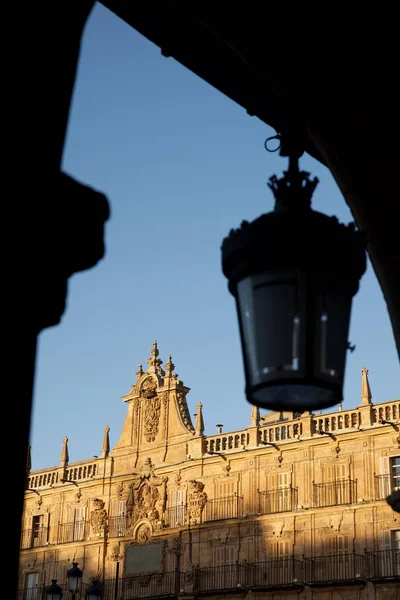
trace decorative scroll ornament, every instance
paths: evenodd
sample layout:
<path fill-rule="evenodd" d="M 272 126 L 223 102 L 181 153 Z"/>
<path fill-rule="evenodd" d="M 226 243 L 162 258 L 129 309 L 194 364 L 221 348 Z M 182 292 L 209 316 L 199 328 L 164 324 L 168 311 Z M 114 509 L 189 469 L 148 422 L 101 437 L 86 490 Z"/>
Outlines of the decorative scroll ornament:
<path fill-rule="evenodd" d="M 194 431 L 194 428 L 191 419 L 186 399 L 186 392 L 182 391 L 177 391 L 177 401 L 181 417 L 184 424 L 186 428 L 190 431 Z"/>
<path fill-rule="evenodd" d="M 105 508 L 104 509 L 105 503 L 102 499 L 95 498 L 93 501 L 94 510 L 91 511 L 90 518 L 90 522 L 94 534 L 98 535 L 104 532 L 105 527 L 107 520 L 107 512 Z"/>
<path fill-rule="evenodd" d="M 197 522 L 201 522 L 203 510 L 207 502 L 207 494 L 203 491 L 205 484 L 192 479 L 189 483 L 188 508 L 188 516 L 190 520 L 196 520 Z"/>

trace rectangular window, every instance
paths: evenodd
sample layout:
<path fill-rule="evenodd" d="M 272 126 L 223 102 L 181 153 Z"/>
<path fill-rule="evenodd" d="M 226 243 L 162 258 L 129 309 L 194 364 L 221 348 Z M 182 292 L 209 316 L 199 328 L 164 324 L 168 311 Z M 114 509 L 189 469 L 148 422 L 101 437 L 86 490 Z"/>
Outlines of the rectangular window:
<path fill-rule="evenodd" d="M 215 566 L 221 566 L 228 565 L 236 563 L 236 546 L 232 545 L 226 545 L 219 547 L 215 548 L 215 552 L 214 556 Z"/>
<path fill-rule="evenodd" d="M 392 532 L 392 546 L 394 550 L 400 551 L 400 530 L 397 530 Z"/>
<path fill-rule="evenodd" d="M 229 481 L 225 481 L 218 484 L 217 496 L 220 498 L 231 496 L 235 494 L 236 492 L 236 483 L 233 479 Z"/>
<path fill-rule="evenodd" d="M 400 456 L 396 456 L 398 457 L 392 457 L 390 461 L 391 471 L 391 478 L 392 490 L 400 490 Z"/>
<path fill-rule="evenodd" d="M 44 533 L 43 527 L 44 515 L 37 515 L 32 517 L 32 532 L 31 547 L 35 547 L 42 546 L 44 543 L 43 535 Z"/>
<path fill-rule="evenodd" d="M 333 464 L 325 466 L 325 482 L 333 482 L 342 481 L 347 480 L 349 476 L 348 463 L 343 463 L 341 464 Z"/>
<path fill-rule="evenodd" d="M 33 573 L 27 573 L 25 580 L 25 590 L 24 600 L 38 600 L 39 596 L 38 590 L 39 576 L 39 572 Z"/>
<path fill-rule="evenodd" d="M 168 511 L 169 512 L 168 519 L 170 527 L 180 527 L 184 525 L 185 519 L 185 490 L 174 490 L 170 496 L 170 505 Z"/>
<path fill-rule="evenodd" d="M 214 577 L 216 578 L 215 585 L 216 589 L 228 589 L 235 588 L 240 581 L 240 572 L 236 564 L 237 560 L 237 548 L 233 545 L 224 545 L 219 547 L 214 548 L 213 558 L 215 567 L 214 572 Z"/>
<path fill-rule="evenodd" d="M 349 553 L 349 536 L 343 536 L 339 535 L 341 536 L 328 537 L 326 543 L 326 553 L 329 555 L 341 555 Z"/>
<path fill-rule="evenodd" d="M 110 532 L 113 537 L 121 537 L 125 535 L 126 523 L 126 500 L 116 500 L 114 506 L 114 517 L 109 524 L 110 528 Z"/>
<path fill-rule="evenodd" d="M 73 541 L 80 541 L 84 539 L 85 521 L 85 507 L 78 507 L 74 509 L 73 532 Z"/>

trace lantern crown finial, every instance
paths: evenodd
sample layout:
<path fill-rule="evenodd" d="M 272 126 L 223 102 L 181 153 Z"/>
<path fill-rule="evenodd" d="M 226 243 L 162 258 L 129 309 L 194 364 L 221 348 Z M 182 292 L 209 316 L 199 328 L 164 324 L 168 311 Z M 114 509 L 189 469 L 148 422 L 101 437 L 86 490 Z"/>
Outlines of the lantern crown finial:
<path fill-rule="evenodd" d="M 299 170 L 298 162 L 298 158 L 290 156 L 289 159 L 289 166 L 287 171 L 284 171 L 283 177 L 279 178 L 275 175 L 271 176 L 267 185 L 272 191 L 276 200 L 275 207 L 275 211 L 280 211 L 293 209 L 298 210 L 311 209 L 311 199 L 314 191 L 318 183 L 318 178 L 310 179 L 310 173 Z"/>

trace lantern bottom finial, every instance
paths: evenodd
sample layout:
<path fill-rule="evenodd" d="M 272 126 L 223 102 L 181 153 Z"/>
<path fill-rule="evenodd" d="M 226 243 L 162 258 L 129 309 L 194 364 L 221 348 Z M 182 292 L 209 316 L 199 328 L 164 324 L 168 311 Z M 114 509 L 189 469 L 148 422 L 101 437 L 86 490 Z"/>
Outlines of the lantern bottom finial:
<path fill-rule="evenodd" d="M 314 385 L 297 383 L 284 383 L 275 385 L 263 385 L 252 387 L 246 391 L 247 400 L 252 404 L 262 408 L 277 411 L 285 410 L 299 412 L 325 409 L 336 405 L 342 401 L 342 394 L 341 389 L 334 389 Z"/>

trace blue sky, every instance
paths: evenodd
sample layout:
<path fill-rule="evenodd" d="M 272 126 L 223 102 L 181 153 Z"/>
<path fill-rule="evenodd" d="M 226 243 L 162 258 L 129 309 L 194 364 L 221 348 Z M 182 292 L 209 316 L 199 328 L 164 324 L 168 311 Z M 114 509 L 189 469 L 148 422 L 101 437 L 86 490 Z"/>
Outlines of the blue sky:
<path fill-rule="evenodd" d="M 220 244 L 231 228 L 273 209 L 273 198 L 265 183 L 270 176 L 286 168 L 285 160 L 264 150 L 264 139 L 275 132 L 172 59 L 163 57 L 160 50 L 98 3 L 89 18 L 84 37 L 62 168 L 81 181 L 105 192 L 111 203 L 112 216 L 106 227 L 106 257 L 93 269 L 70 278 L 67 308 L 60 325 L 40 333 L 31 436 L 33 469 L 59 464 L 63 436 L 68 435 L 71 462 L 100 454 L 104 425 L 110 425 L 112 446 L 117 442 L 127 410 L 121 399 L 134 381 L 138 362 L 145 362 L 156 338 L 164 364 L 171 353 L 179 376 L 192 390 L 188 396 L 191 414 L 199 401 L 203 402 L 206 431 L 214 434 L 216 423 L 223 423 L 226 431 L 248 426 L 251 408 L 244 399 L 244 378 L 234 302 L 221 270 Z M 347 360 L 344 406 L 356 406 L 359 402 L 362 366 L 369 367 L 373 401 L 380 402 L 399 397 L 399 367 L 385 302 L 370 263 L 353 304 L 350 339 L 357 347 Z M 314 196 L 313 208 L 348 222 L 353 218 L 329 171 L 306 155 L 300 165 L 321 180 Z"/>

